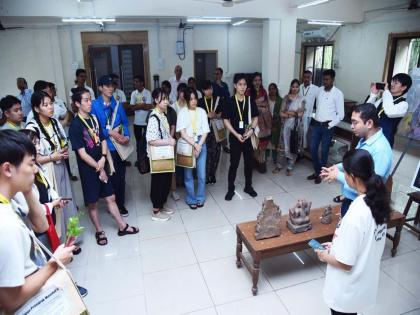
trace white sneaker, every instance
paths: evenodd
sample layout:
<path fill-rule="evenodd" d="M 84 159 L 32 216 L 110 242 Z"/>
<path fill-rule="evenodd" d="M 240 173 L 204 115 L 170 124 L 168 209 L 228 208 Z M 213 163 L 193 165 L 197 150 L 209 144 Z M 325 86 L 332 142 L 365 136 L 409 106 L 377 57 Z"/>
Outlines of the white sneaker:
<path fill-rule="evenodd" d="M 168 221 L 171 217 L 167 214 L 161 211 L 160 211 L 156 213 L 153 212 L 151 219 L 154 221 Z"/>
<path fill-rule="evenodd" d="M 163 212 L 170 215 L 175 213 L 176 212 L 172 209 L 170 208 L 166 208 L 166 207 L 162 209 L 161 208 L 161 212 Z"/>
<path fill-rule="evenodd" d="M 171 194 L 171 198 L 175 201 L 176 201 L 180 200 L 180 196 L 179 195 L 176 191 L 172 191 Z"/>

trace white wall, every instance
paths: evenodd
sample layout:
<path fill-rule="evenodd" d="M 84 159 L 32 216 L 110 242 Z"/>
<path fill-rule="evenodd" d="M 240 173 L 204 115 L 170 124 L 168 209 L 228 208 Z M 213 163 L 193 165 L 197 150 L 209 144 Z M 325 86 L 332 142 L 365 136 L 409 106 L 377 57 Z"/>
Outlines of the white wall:
<path fill-rule="evenodd" d="M 345 98 L 359 102 L 363 101 L 369 92 L 370 82 L 381 81 L 383 73 L 389 33 L 398 33 L 420 31 L 420 10 L 415 11 L 399 10 L 394 12 L 390 11 L 376 11 L 366 14 L 366 18 L 364 22 L 359 24 L 351 24 L 343 26 L 336 34 L 334 39 L 334 60 L 338 61 L 339 66 L 336 70 L 336 86 L 343 91 Z M 295 64 L 299 65 L 301 44 L 297 44 L 297 50 Z M 295 75 L 299 74 L 299 66 L 295 67 Z M 300 37 L 299 33 L 296 37 Z"/>
<path fill-rule="evenodd" d="M 25 29 L 0 32 L 0 49 L 1 53 L 0 64 L 1 73 L 0 80 L 0 95 L 11 94 L 17 94 L 15 78 L 23 75 L 31 88 L 36 80 L 42 79 L 56 83 L 59 97 L 66 98 L 69 89 L 74 83 L 74 63 L 83 68 L 83 58 L 81 42 L 81 32 L 99 30 L 94 26 L 60 26 L 62 27 L 48 26 L 39 28 L 27 27 Z M 175 53 L 175 43 L 177 39 L 177 28 L 163 25 L 159 29 L 155 23 L 145 25 L 120 25 L 110 26 L 107 30 L 147 30 L 149 34 L 149 51 L 150 71 L 151 75 L 159 73 L 161 82 L 173 75 L 173 69 L 176 64 L 182 64 L 185 76 L 193 76 L 193 50 L 218 50 L 218 63 L 225 71 L 224 78 L 230 85 L 233 73 L 261 71 L 262 26 L 253 24 L 236 27 L 220 26 L 197 26 L 186 32 L 186 58 L 182 62 Z M 159 63 L 159 55 L 163 62 Z"/>

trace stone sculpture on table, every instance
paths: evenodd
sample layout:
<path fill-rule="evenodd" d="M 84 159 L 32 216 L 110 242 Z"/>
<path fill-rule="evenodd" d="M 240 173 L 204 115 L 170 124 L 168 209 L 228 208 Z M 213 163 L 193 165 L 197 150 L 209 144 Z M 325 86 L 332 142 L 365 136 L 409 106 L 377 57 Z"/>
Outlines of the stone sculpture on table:
<path fill-rule="evenodd" d="M 321 218 L 321 223 L 324 224 L 331 224 L 332 220 L 332 209 L 331 205 L 328 205 L 324 210 L 324 211 Z"/>
<path fill-rule="evenodd" d="M 307 231 L 312 229 L 312 225 L 310 221 L 310 217 L 309 216 L 312 202 L 308 202 L 304 199 L 299 199 L 296 205 L 289 209 L 289 218 L 287 221 L 287 226 L 294 234 L 299 233 Z"/>
<path fill-rule="evenodd" d="M 261 212 L 257 215 L 257 222 L 255 232 L 255 236 L 256 240 L 258 240 L 275 237 L 281 234 L 280 224 L 281 218 L 281 212 L 280 207 L 276 205 L 271 197 L 266 197 L 262 204 L 262 208 Z"/>

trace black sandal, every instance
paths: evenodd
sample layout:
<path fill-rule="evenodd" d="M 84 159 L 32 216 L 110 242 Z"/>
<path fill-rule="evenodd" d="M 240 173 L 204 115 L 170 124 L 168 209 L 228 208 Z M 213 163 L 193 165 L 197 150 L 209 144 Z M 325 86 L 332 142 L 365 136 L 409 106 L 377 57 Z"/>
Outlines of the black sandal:
<path fill-rule="evenodd" d="M 333 201 L 336 203 L 342 203 L 343 201 L 341 198 L 342 195 L 339 195 L 335 197 L 334 196 Z"/>
<path fill-rule="evenodd" d="M 101 232 L 96 232 L 95 235 L 96 241 L 98 245 L 103 246 L 107 245 L 108 241 L 104 231 L 99 231 Z"/>
<path fill-rule="evenodd" d="M 127 222 L 125 228 L 121 231 L 122 230 L 118 230 L 118 236 L 123 236 L 127 235 L 136 234 L 139 232 L 139 228 L 135 227 L 131 227 L 132 229 L 132 231 L 127 230 L 130 228 L 130 227 L 128 223 Z"/>
<path fill-rule="evenodd" d="M 200 204 L 195 205 L 199 208 L 200 208 L 204 207 L 204 203 Z"/>
<path fill-rule="evenodd" d="M 197 205 L 195 204 L 189 204 L 188 207 L 189 205 L 190 209 L 195 210 L 197 209 Z"/>

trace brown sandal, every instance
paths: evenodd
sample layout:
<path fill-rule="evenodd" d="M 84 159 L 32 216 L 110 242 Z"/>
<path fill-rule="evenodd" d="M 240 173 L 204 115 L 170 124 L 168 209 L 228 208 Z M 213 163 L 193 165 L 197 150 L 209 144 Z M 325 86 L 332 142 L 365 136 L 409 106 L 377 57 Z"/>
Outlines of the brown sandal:
<path fill-rule="evenodd" d="M 99 231 L 101 232 L 96 232 L 95 235 L 96 241 L 98 245 L 103 246 L 107 245 L 108 241 L 104 231 Z"/>

